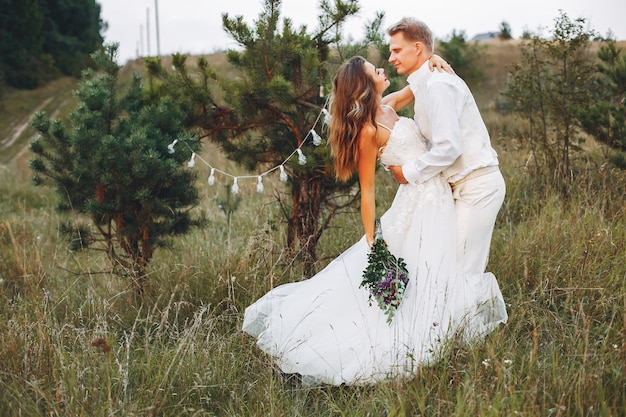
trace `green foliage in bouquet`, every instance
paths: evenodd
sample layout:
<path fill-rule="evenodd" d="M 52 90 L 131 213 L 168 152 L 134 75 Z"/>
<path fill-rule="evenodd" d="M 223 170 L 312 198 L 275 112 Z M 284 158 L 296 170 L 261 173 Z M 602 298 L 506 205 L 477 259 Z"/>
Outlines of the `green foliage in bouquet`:
<path fill-rule="evenodd" d="M 387 324 L 391 322 L 400 303 L 409 280 L 407 268 L 403 258 L 396 258 L 389 250 L 380 230 L 380 221 L 376 219 L 376 237 L 368 257 L 368 265 L 363 274 L 363 278 L 360 287 L 364 287 L 368 289 L 369 293 L 370 305 L 375 301 L 387 316 Z"/>

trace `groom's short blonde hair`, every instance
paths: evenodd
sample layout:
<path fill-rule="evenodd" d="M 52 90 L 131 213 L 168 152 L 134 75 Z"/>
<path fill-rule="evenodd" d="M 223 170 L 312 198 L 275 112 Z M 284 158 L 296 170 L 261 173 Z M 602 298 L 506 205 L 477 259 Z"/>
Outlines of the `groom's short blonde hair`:
<path fill-rule="evenodd" d="M 397 33 L 402 32 L 405 38 L 409 40 L 423 43 L 428 48 L 430 48 L 430 52 L 434 52 L 434 39 L 431 31 L 427 24 L 422 21 L 412 17 L 404 17 L 399 21 L 388 29 L 389 36 L 393 36 Z"/>

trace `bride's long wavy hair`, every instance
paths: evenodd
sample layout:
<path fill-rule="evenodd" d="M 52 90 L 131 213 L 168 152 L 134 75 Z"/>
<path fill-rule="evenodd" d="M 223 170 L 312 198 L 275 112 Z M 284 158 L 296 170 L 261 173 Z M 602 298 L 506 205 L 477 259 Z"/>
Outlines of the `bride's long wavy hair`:
<path fill-rule="evenodd" d="M 331 153 L 334 159 L 335 175 L 338 180 L 347 181 L 357 169 L 359 144 L 358 139 L 361 130 L 368 122 L 375 126 L 375 117 L 380 104 L 380 96 L 377 92 L 374 81 L 365 71 L 365 58 L 358 56 L 351 58 L 341 66 L 333 80 L 333 91 L 330 102 L 330 111 L 329 141 L 331 148 Z"/>

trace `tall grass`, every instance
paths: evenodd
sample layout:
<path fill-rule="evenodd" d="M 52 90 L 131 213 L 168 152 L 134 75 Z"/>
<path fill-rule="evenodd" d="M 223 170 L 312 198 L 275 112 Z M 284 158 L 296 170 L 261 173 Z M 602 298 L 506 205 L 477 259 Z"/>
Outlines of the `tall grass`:
<path fill-rule="evenodd" d="M 494 236 L 489 269 L 498 276 L 511 319 L 478 347 L 456 349 L 434 366 L 422 369 L 414 380 L 367 387 L 335 387 L 305 388 L 284 377 L 240 330 L 243 309 L 273 286 L 301 279 L 300 270 L 285 249 L 278 209 L 270 196 L 246 195 L 230 224 L 211 197 L 205 205 L 211 225 L 174 242 L 171 247 L 159 251 L 152 264 L 146 299 L 137 303 L 125 280 L 107 272 L 107 262 L 96 254 L 70 252 L 55 231 L 62 217 L 51 208 L 51 192 L 30 186 L 26 178 L 7 168 L 1 172 L 0 189 L 2 264 L 0 268 L 0 334 L 0 415 L 248 416 L 411 416 L 415 415 L 454 416 L 619 416 L 626 407 L 626 282 L 624 202 L 626 183 L 624 172 L 605 170 L 581 179 L 566 203 L 519 168 L 512 165 L 504 169 L 509 191 Z M 323 238 L 319 268 L 361 235 L 358 212 L 341 215 Z M 388 205 L 395 187 L 389 177 L 381 173 L 381 206 Z"/>
<path fill-rule="evenodd" d="M 578 174 L 567 201 L 526 169 L 528 153 L 513 140 L 517 122 L 487 110 L 486 115 L 507 183 L 507 196 L 494 233 L 489 269 L 499 278 L 510 319 L 478 346 L 455 349 L 431 367 L 425 368 L 412 380 L 361 387 L 304 387 L 284 376 L 240 329 L 244 308 L 274 286 L 304 278 L 294 256 L 284 249 L 285 228 L 273 194 L 282 192 L 281 183 L 268 181 L 264 195 L 255 194 L 253 185 L 241 184 L 243 198 L 229 220 L 217 204 L 225 198 L 225 186 L 206 186 L 206 168 L 198 164 L 202 205 L 198 209 L 208 217 L 209 225 L 172 242 L 169 247 L 158 249 L 152 262 L 145 297 L 137 301 L 126 280 L 109 272 L 108 261 L 97 252 L 71 252 L 57 231 L 65 217 L 54 210 L 55 196 L 50 189 L 33 187 L 19 165 L 0 166 L 0 396 L 0 415 L 5 416 L 390 416 L 623 416 L 626 409 L 626 174 L 598 163 Z M 319 244 L 318 270 L 360 237 L 362 228 L 357 209 L 337 217 Z M 380 211 L 389 205 L 396 188 L 390 176 L 382 171 L 377 178 Z M 209 161 L 238 174 L 237 167 L 213 160 Z M 212 148 L 204 157 L 219 157 Z"/>

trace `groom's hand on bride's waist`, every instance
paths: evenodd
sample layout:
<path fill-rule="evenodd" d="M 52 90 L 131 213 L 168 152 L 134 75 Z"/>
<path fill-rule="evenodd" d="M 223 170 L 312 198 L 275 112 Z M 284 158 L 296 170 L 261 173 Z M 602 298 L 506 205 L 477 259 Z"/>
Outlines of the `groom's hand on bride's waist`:
<path fill-rule="evenodd" d="M 400 184 L 408 184 L 408 182 L 404 176 L 402 171 L 402 167 L 400 166 L 389 166 L 388 168 L 392 173 L 396 181 Z"/>

